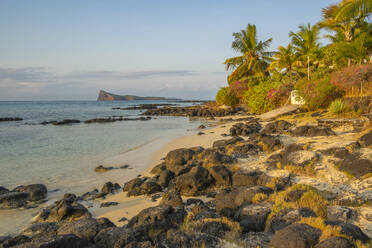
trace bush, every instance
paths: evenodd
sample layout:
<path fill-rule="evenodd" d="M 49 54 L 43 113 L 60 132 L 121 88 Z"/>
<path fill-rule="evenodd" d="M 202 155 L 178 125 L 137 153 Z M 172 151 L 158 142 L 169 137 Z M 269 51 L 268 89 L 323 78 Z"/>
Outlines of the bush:
<path fill-rule="evenodd" d="M 236 81 L 232 83 L 229 85 L 230 89 L 230 92 L 235 96 L 241 100 L 243 98 L 245 90 L 246 92 L 248 88 L 247 81 L 247 79 L 242 79 L 237 81 Z"/>
<path fill-rule="evenodd" d="M 341 99 L 337 99 L 330 104 L 329 108 L 329 112 L 333 114 L 341 114 L 346 113 L 351 111 L 351 107 L 347 104 Z"/>
<path fill-rule="evenodd" d="M 372 82 L 372 64 L 367 64 L 363 65 L 355 65 L 347 67 L 339 71 L 332 73 L 331 76 L 330 82 L 334 85 L 340 88 L 349 93 L 353 93 L 352 91 L 356 92 L 360 92 L 361 88 L 367 90 L 369 87 L 368 83 Z"/>
<path fill-rule="evenodd" d="M 248 89 L 244 95 L 244 101 L 247 105 L 249 109 L 252 113 L 261 113 L 269 111 L 276 107 L 273 101 L 270 99 L 275 97 L 273 95 L 277 93 L 276 89 L 278 88 L 277 83 L 273 82 L 270 77 L 257 77 L 252 79 L 248 84 Z"/>
<path fill-rule="evenodd" d="M 334 100 L 343 96 L 344 95 L 344 91 L 330 82 L 327 76 L 322 79 L 316 80 L 308 80 L 305 78 L 297 82 L 295 87 L 298 91 L 300 96 L 305 100 L 307 107 L 311 110 L 315 110 L 321 108 L 327 108 L 330 104 Z"/>
<path fill-rule="evenodd" d="M 218 92 L 216 96 L 216 101 L 218 105 L 225 105 L 229 106 L 234 107 L 238 104 L 239 104 L 239 100 L 230 90 L 230 88 L 226 87 L 225 88 L 221 88 Z"/>

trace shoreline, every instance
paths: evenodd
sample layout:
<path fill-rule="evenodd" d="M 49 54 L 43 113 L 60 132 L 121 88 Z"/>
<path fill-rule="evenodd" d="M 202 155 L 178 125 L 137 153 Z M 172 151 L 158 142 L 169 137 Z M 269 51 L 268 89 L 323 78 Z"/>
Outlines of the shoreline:
<path fill-rule="evenodd" d="M 265 240 L 257 241 L 265 246 L 276 234 L 270 228 L 275 227 L 277 218 L 285 218 L 286 214 L 304 208 L 315 218 L 300 215 L 289 221 L 288 225 L 297 225 L 303 221 L 308 225 L 318 228 L 313 221 L 342 220 L 340 227 L 345 223 L 351 227 L 360 230 L 362 239 L 372 238 L 372 223 L 371 218 L 372 208 L 365 205 L 372 200 L 372 177 L 365 177 L 351 168 L 351 173 L 358 173 L 352 178 L 341 168 L 337 166 L 337 156 L 342 156 L 352 161 L 372 161 L 372 149 L 362 138 L 372 134 L 371 124 L 362 120 L 365 125 L 358 131 L 361 126 L 352 122 L 338 127 L 325 127 L 317 124 L 312 112 L 277 117 L 273 120 L 263 120 L 251 115 L 227 116 L 203 123 L 207 128 L 184 130 L 181 134 L 164 139 L 156 146 L 152 146 L 152 152 L 143 153 L 140 148 L 124 153 L 132 159 L 131 153 L 135 153 L 147 161 L 125 180 L 113 180 L 107 173 L 116 173 L 111 171 L 104 173 L 110 181 L 112 189 L 107 191 L 103 188 L 88 198 L 72 196 L 65 196 L 56 204 L 48 207 L 46 217 L 40 212 L 33 220 L 37 222 L 26 228 L 40 228 L 45 225 L 57 225 L 60 231 L 67 225 L 72 229 L 68 232 L 81 236 L 79 225 L 88 225 L 93 222 L 108 221 L 112 227 L 102 227 L 102 236 L 98 232 L 95 237 L 103 237 L 105 242 L 118 242 L 115 232 L 124 233 L 133 228 L 153 234 L 154 229 L 141 229 L 145 227 L 169 230 L 168 223 L 176 215 L 182 212 L 182 217 L 174 228 L 183 235 L 197 236 L 206 229 L 187 229 L 207 227 L 210 222 L 228 226 L 238 240 L 238 244 L 256 242 L 248 237 L 258 238 L 264 234 Z M 65 203 L 72 209 L 80 206 L 84 209 L 83 213 L 69 213 L 71 219 L 56 220 L 53 213 L 60 203 Z M 283 193 L 287 197 L 298 190 L 299 200 L 295 194 L 294 202 L 275 213 L 274 209 L 282 204 L 280 200 Z M 235 243 L 224 236 L 215 236 L 214 229 L 210 229 L 215 240 L 228 247 Z M 241 222 L 245 217 L 254 216 L 254 223 Z M 109 159 L 113 161 L 123 161 L 123 154 Z M 246 208 L 250 211 L 241 216 L 236 217 L 235 212 L 240 213 Z M 161 179 L 165 172 L 169 174 L 169 179 Z M 120 183 L 120 189 L 113 187 L 115 183 Z M 347 216 L 336 211 L 348 211 Z M 265 217 L 257 219 L 257 212 Z M 302 202 L 305 196 L 312 198 Z M 359 239 L 351 235 L 348 239 Z M 339 155 L 340 149 L 347 149 Z M 368 165 L 364 171 L 369 171 Z M 36 235 L 35 242 L 39 242 Z"/>
<path fill-rule="evenodd" d="M 209 127 L 199 130 L 206 134 L 202 135 L 195 134 L 189 135 L 184 135 L 172 139 L 157 150 L 151 155 L 151 161 L 141 174 L 143 176 L 155 176 L 150 173 L 151 169 L 162 162 L 162 160 L 166 155 L 170 151 L 181 148 L 189 148 L 198 146 L 207 147 L 211 147 L 214 141 L 224 139 L 229 139 L 230 137 L 224 137 L 220 135 L 227 132 L 228 134 L 229 128 L 237 122 L 221 123 L 216 123 L 214 127 Z M 93 213 L 95 218 L 105 217 L 118 226 L 123 225 L 123 222 L 118 221 L 123 217 L 129 219 L 138 214 L 141 210 L 158 205 L 161 199 L 154 201 L 148 196 L 140 196 L 130 197 L 126 196 L 127 192 L 120 192 L 113 195 L 109 195 L 106 199 L 100 202 L 119 202 L 119 205 L 114 207 L 97 209 Z M 249 116 L 238 116 L 243 118 Z M 218 120 L 224 118 L 215 118 Z"/>
<path fill-rule="evenodd" d="M 48 185 L 48 195 L 45 202 L 42 203 L 35 208 L 24 209 L 9 209 L 1 210 L 0 215 L 0 223 L 8 223 L 0 226 L 0 236 L 16 234 L 26 226 L 32 224 L 32 219 L 37 213 L 39 209 L 46 207 L 58 200 L 62 198 L 64 194 L 69 193 L 80 195 L 95 189 L 100 190 L 105 182 L 112 181 L 121 185 L 125 182 L 137 176 L 137 175 L 146 173 L 149 166 L 152 162 L 153 156 L 159 149 L 173 140 L 187 135 L 191 132 L 196 133 L 197 129 L 191 129 L 185 128 L 172 133 L 168 133 L 161 137 L 158 137 L 129 149 L 126 150 L 116 155 L 102 158 L 97 163 L 90 166 L 89 171 L 94 180 L 86 178 L 82 181 L 73 185 L 69 185 L 65 188 L 52 187 Z M 94 216 L 96 211 L 99 213 L 105 213 L 113 208 L 99 208 L 99 204 L 104 201 L 97 199 L 91 203 L 85 204 Z M 100 164 L 109 167 L 118 167 L 126 164 L 130 165 L 130 169 L 115 169 L 102 173 L 94 172 L 95 167 Z M 145 156 L 142 154 L 152 154 Z M 14 218 L 15 214 L 18 217 Z"/>

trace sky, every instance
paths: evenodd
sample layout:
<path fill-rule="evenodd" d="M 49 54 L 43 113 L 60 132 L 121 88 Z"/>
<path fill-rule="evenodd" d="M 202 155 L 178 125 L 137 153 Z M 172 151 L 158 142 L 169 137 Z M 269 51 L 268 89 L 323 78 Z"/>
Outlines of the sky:
<path fill-rule="evenodd" d="M 288 32 L 297 30 L 298 24 L 315 23 L 321 19 L 321 8 L 338 1 L 335 0 L 159 0 L 62 0 L 0 0 L 0 101 L 15 100 L 95 100 L 100 89 L 117 94 L 133 94 L 143 96 L 155 96 L 176 97 L 186 99 L 213 99 L 218 89 L 227 85 L 226 79 L 228 74 L 223 63 L 225 59 L 238 55 L 231 49 L 232 33 L 245 28 L 248 23 L 256 24 L 260 41 L 273 38 L 271 50 L 275 50 L 279 45 L 287 45 L 289 41 Z"/>

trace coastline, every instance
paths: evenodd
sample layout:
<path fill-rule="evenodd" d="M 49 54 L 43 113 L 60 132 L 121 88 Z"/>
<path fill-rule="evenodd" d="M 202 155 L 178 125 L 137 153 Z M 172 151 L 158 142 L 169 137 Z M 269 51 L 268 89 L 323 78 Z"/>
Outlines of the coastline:
<path fill-rule="evenodd" d="M 198 130 L 185 128 L 184 129 L 156 138 L 132 148 L 124 151 L 116 155 L 104 158 L 91 165 L 89 169 L 89 173 L 93 180 L 88 178 L 80 181 L 79 184 L 68 185 L 68 179 L 66 182 L 66 188 L 60 189 L 54 187 L 50 187 L 46 201 L 42 203 L 35 208 L 23 209 L 17 209 L 1 210 L 0 215 L 0 223 L 8 223 L 5 225 L 0 225 L 0 235 L 12 235 L 17 233 L 27 226 L 31 224 L 33 218 L 41 208 L 45 208 L 56 201 L 62 198 L 65 193 L 73 193 L 77 195 L 96 189 L 100 190 L 105 182 L 111 181 L 123 185 L 123 183 L 136 177 L 137 175 L 147 173 L 149 166 L 152 166 L 153 155 L 164 146 L 173 140 L 184 136 L 188 136 L 192 133 L 196 133 Z M 113 211 L 117 208 L 112 207 L 106 208 L 99 208 L 99 204 L 104 201 L 98 199 L 86 205 L 93 215 L 99 215 L 108 211 Z M 116 169 L 101 173 L 94 172 L 94 168 L 100 164 L 109 167 L 119 167 L 126 164 L 130 165 L 130 169 Z M 133 205 L 132 200 L 140 205 L 147 200 L 144 196 L 142 202 L 137 199 L 127 199 L 126 201 L 129 205 Z M 121 198 L 121 193 L 113 195 Z M 120 205 L 116 207 L 125 207 Z M 116 200 L 119 202 L 119 198 Z"/>
<path fill-rule="evenodd" d="M 191 135 L 186 134 L 172 139 L 168 142 L 152 153 L 150 161 L 151 161 L 144 170 L 140 174 L 144 176 L 153 176 L 150 172 L 152 168 L 159 164 L 169 151 L 181 148 L 189 148 L 198 146 L 207 147 L 211 147 L 214 141 L 224 139 L 228 139 L 231 137 L 224 137 L 220 134 L 228 133 L 229 129 L 237 122 L 221 123 L 217 123 L 212 127 L 208 127 L 202 131 L 204 135 L 193 134 Z M 119 226 L 123 225 L 123 222 L 119 222 L 120 219 L 124 217 L 129 219 L 138 214 L 141 210 L 158 205 L 160 201 L 160 199 L 153 201 L 150 196 L 145 196 L 127 197 L 127 192 L 121 192 L 111 195 L 101 202 L 118 202 L 120 205 L 108 208 L 98 208 L 92 211 L 95 218 L 106 217 L 116 225 Z M 243 118 L 248 116 L 238 116 Z M 217 121 L 222 118 L 216 118 Z"/>

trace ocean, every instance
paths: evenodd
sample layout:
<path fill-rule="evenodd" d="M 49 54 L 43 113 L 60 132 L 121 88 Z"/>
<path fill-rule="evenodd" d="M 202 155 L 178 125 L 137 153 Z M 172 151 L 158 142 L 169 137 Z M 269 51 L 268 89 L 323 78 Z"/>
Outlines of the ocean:
<path fill-rule="evenodd" d="M 163 101 L 116 101 L 108 102 L 86 101 L 36 101 L 34 102 L 0 102 L 0 117 L 20 117 L 24 120 L 13 122 L 0 122 L 0 186 L 11 189 L 16 186 L 37 183 L 45 184 L 48 189 L 48 200 L 52 201 L 57 199 L 65 193 L 74 193 L 78 195 L 96 188 L 100 189 L 103 183 L 109 181 L 116 182 L 121 185 L 142 172 L 151 164 L 152 154 L 168 142 L 176 137 L 195 133 L 200 122 L 181 117 L 156 117 L 148 121 L 121 121 L 109 123 L 77 124 L 58 126 L 37 124 L 46 121 L 72 119 L 85 120 L 95 118 L 115 116 L 122 116 L 133 118 L 140 116 L 141 110 L 113 110 L 112 107 L 126 107 L 145 103 L 149 104 L 172 103 Z M 4 226 L 10 219 L 15 212 L 11 210 L 0 210 L 0 235 L 21 226 L 25 221 L 23 215 L 17 216 L 21 219 L 12 223 L 15 227 Z M 123 169 L 113 170 L 102 174 L 94 172 L 94 168 L 99 165 L 110 166 L 120 166 L 129 164 L 132 169 Z M 183 105 L 191 105 L 184 103 L 176 103 Z"/>

